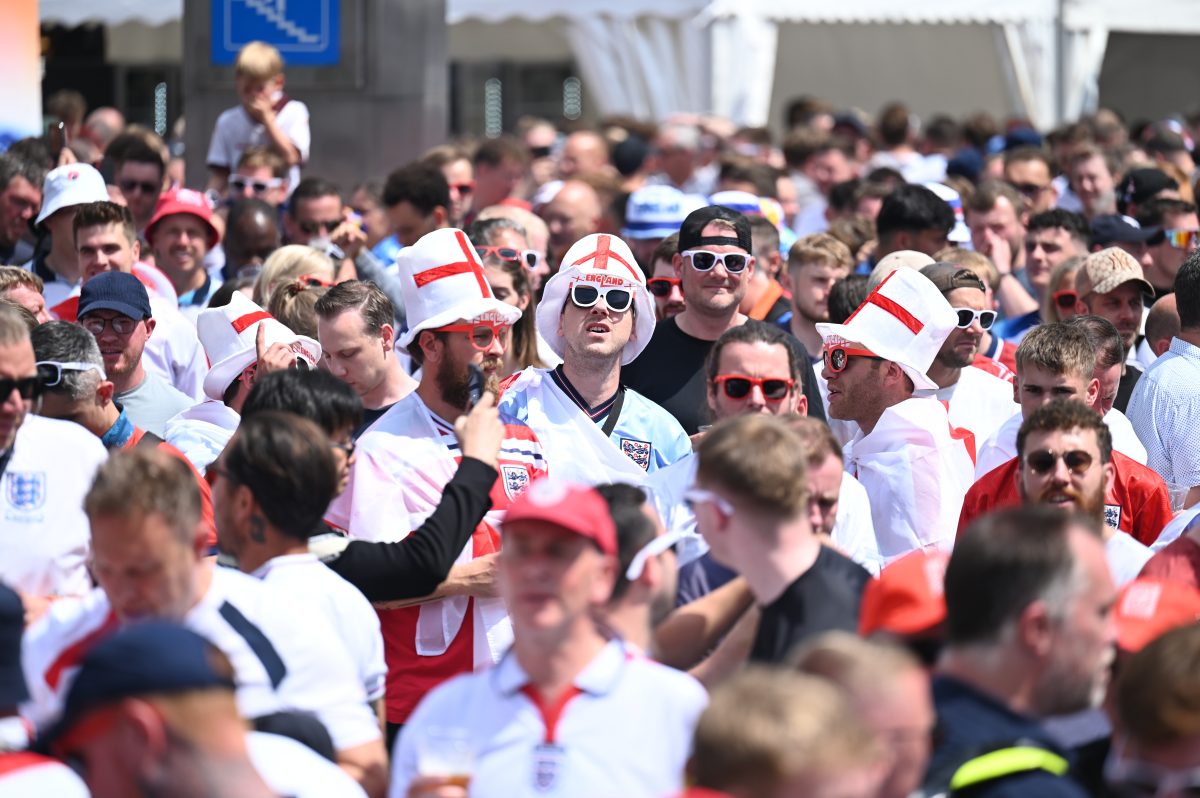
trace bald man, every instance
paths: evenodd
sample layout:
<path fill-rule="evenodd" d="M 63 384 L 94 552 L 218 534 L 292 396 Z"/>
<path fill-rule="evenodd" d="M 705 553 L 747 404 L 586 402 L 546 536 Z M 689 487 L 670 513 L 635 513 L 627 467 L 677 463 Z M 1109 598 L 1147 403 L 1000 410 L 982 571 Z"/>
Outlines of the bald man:
<path fill-rule="evenodd" d="M 541 214 L 550 231 L 549 246 L 555 262 L 573 244 L 587 235 L 600 231 L 603 208 L 597 192 L 587 183 L 577 180 L 567 180 L 552 200 L 543 207 Z"/>
<path fill-rule="evenodd" d="M 582 175 L 599 173 L 605 171 L 609 164 L 609 153 L 607 143 L 601 135 L 592 131 L 577 131 L 566 138 L 560 159 L 558 172 L 561 179 L 566 180 Z"/>
<path fill-rule="evenodd" d="M 1144 337 L 1137 349 L 1137 357 L 1146 369 L 1170 347 L 1171 340 L 1180 333 L 1181 325 L 1174 293 L 1159 298 L 1150 309 L 1144 323 Z"/>

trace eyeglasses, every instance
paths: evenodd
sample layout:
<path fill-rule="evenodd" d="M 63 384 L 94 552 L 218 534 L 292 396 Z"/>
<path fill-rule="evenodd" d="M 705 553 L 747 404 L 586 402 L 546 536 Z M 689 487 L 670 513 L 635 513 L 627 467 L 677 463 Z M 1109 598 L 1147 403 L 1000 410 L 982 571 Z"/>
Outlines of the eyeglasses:
<path fill-rule="evenodd" d="M 330 234 L 335 229 L 343 222 L 339 219 L 334 220 L 308 220 L 298 222 L 298 226 L 303 234 L 311 236 L 316 235 L 323 231 Z"/>
<path fill-rule="evenodd" d="M 229 187 L 234 191 L 238 193 L 243 193 L 249 187 L 254 195 L 261 194 L 271 190 L 279 188 L 282 184 L 281 178 L 271 178 L 267 180 L 259 180 L 239 175 L 234 175 L 229 178 Z"/>
<path fill-rule="evenodd" d="M 958 328 L 963 329 L 970 327 L 977 318 L 980 326 L 985 331 L 990 329 L 995 322 L 998 315 L 996 311 L 990 310 L 976 310 L 968 308 L 954 308 L 958 317 L 956 325 Z"/>
<path fill-rule="evenodd" d="M 1193 250 L 1200 246 L 1200 230 L 1190 229 L 1165 229 L 1163 232 L 1166 242 L 1173 248 L 1184 250 Z"/>
<path fill-rule="evenodd" d="M 80 320 L 81 326 L 97 338 L 104 333 L 105 328 L 111 326 L 113 332 L 119 336 L 126 336 L 131 334 L 140 322 L 123 315 L 118 315 L 110 319 L 106 319 L 95 316 L 89 316 Z"/>
<path fill-rule="evenodd" d="M 669 550 L 673 550 L 680 541 L 689 536 L 688 532 L 674 531 L 655 537 L 635 553 L 625 573 L 626 581 L 636 581 L 642 574 L 649 559 L 662 555 Z"/>
<path fill-rule="evenodd" d="M 735 274 L 743 272 L 751 261 L 751 256 L 740 253 L 717 253 L 706 250 L 688 250 L 679 254 L 690 258 L 691 267 L 697 271 L 704 272 L 711 271 L 719 261 L 728 273 Z"/>
<path fill-rule="evenodd" d="M 860 357 L 876 360 L 883 359 L 868 350 L 849 347 L 839 344 L 827 344 L 823 349 L 823 364 L 834 373 L 841 373 L 846 367 L 850 357 Z"/>
<path fill-rule="evenodd" d="M 475 185 L 474 181 L 465 182 L 456 184 L 450 184 L 450 189 L 457 190 L 461 197 L 462 196 L 470 195 L 474 191 Z"/>
<path fill-rule="evenodd" d="M 680 285 L 680 279 L 671 277 L 655 277 L 647 281 L 647 288 L 652 295 L 661 298 L 665 298 L 669 296 L 674 288 Z"/>
<path fill-rule="evenodd" d="M 1076 306 L 1078 299 L 1078 294 L 1075 290 L 1069 290 L 1056 291 L 1051 295 L 1057 307 L 1063 310 L 1071 310 Z"/>
<path fill-rule="evenodd" d="M 102 367 L 92 363 L 74 362 L 41 361 L 36 363 L 39 378 L 43 388 L 51 388 L 62 384 L 64 371 L 73 371 L 84 372 L 93 370 L 99 373 L 102 380 L 106 376 Z"/>
<path fill-rule="evenodd" d="M 511 325 L 486 322 L 488 323 L 481 323 L 448 325 L 437 329 L 444 332 L 463 332 L 468 333 L 472 344 L 475 349 L 482 351 L 489 349 L 497 338 L 503 340 Z"/>
<path fill-rule="evenodd" d="M 1039 450 L 1025 454 L 1025 462 L 1028 468 L 1035 474 L 1042 475 L 1052 471 L 1060 459 L 1075 476 L 1081 476 L 1087 473 L 1093 462 L 1093 458 L 1090 453 L 1080 450 L 1073 450 L 1057 453 L 1052 450 Z"/>
<path fill-rule="evenodd" d="M 570 297 L 573 304 L 580 308 L 589 308 L 597 304 L 602 295 L 607 308 L 615 313 L 623 313 L 629 310 L 633 301 L 633 296 L 630 290 L 622 288 L 608 288 L 602 289 L 590 284 L 582 283 L 574 283 L 571 287 Z"/>
<path fill-rule="evenodd" d="M 18 379 L 0 379 L 0 402 L 4 402 L 10 397 L 15 389 L 22 400 L 30 400 L 41 395 L 43 388 L 40 376 L 34 376 Z"/>
<path fill-rule="evenodd" d="M 1012 183 L 1011 185 L 1020 193 L 1025 196 L 1031 198 L 1035 198 L 1044 191 L 1050 188 L 1050 184 L 1042 185 L 1031 183 Z"/>
<path fill-rule="evenodd" d="M 351 458 L 353 456 L 356 449 L 356 441 L 352 439 L 345 442 L 331 442 L 331 447 L 334 449 L 343 453 L 347 459 Z"/>
<path fill-rule="evenodd" d="M 162 184 L 149 181 L 140 181 L 129 179 L 123 179 L 118 181 L 118 185 L 123 195 L 129 195 L 134 193 L 151 194 L 157 194 L 161 192 Z"/>
<path fill-rule="evenodd" d="M 794 380 L 787 378 L 757 378 L 732 374 L 718 376 L 713 379 L 714 383 L 722 386 L 725 396 L 737 400 L 745 399 L 750 393 L 753 387 L 757 386 L 762 392 L 764 399 L 771 401 L 780 401 L 788 396 L 794 385 Z"/>
<path fill-rule="evenodd" d="M 538 254 L 534 249 L 520 250 L 514 248 L 479 245 L 474 248 L 482 260 L 491 255 L 502 261 L 515 262 L 521 262 L 531 269 L 536 267 L 539 259 Z"/>
<path fill-rule="evenodd" d="M 685 491 L 683 498 L 688 507 L 694 511 L 696 505 L 706 503 L 714 505 L 725 515 L 731 516 L 735 513 L 735 509 L 726 499 L 711 491 L 698 488 L 692 488 Z"/>

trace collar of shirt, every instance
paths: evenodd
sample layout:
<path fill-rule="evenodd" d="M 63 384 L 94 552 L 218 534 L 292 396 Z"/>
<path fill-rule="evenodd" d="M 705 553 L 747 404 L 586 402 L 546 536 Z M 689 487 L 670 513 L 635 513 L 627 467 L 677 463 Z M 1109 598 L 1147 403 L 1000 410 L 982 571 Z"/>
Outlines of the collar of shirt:
<path fill-rule="evenodd" d="M 601 651 L 573 680 L 574 686 L 583 692 L 595 695 L 603 695 L 612 691 L 618 683 L 630 655 L 621 641 L 614 639 L 609 641 Z M 515 654 L 511 648 L 491 672 L 493 683 L 497 690 L 506 695 L 513 695 L 532 682 L 518 662 Z"/>
<path fill-rule="evenodd" d="M 123 409 L 118 405 L 121 414 L 111 428 L 101 436 L 101 443 L 109 450 L 118 450 L 125 447 L 134 434 L 136 428 Z"/>
<path fill-rule="evenodd" d="M 252 576 L 259 579 L 264 579 L 271 571 L 281 567 L 286 567 L 290 565 L 305 565 L 319 562 L 316 556 L 310 553 L 297 553 L 295 554 L 281 555 L 273 558 L 262 564 L 259 568 L 252 572 Z"/>
<path fill-rule="evenodd" d="M 565 375 L 561 363 L 550 372 L 551 377 L 561 390 L 594 421 L 598 423 L 609 413 L 615 401 L 619 391 L 592 408 L 588 406 L 580 393 L 571 383 Z"/>
<path fill-rule="evenodd" d="M 206 278 L 204 284 L 200 287 L 189 292 L 179 295 L 178 300 L 179 307 L 192 306 L 204 307 L 209 299 L 210 292 L 212 288 L 212 277 L 206 274 Z"/>
<path fill-rule="evenodd" d="M 1169 350 L 1172 353 L 1191 360 L 1200 360 L 1200 349 L 1178 337 L 1173 337 L 1170 343 Z"/>

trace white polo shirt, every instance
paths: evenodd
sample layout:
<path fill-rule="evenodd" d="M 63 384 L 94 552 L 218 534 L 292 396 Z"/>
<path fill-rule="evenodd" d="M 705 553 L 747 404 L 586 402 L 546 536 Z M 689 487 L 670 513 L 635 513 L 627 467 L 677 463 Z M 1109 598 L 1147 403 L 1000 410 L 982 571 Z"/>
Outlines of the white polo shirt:
<path fill-rule="evenodd" d="M 276 557 L 263 564 L 252 575 L 262 580 L 272 588 L 314 603 L 338 635 L 354 663 L 369 700 L 373 701 L 382 698 L 385 692 L 386 670 L 379 616 L 362 592 L 325 565 L 313 554 L 303 553 Z"/>
<path fill-rule="evenodd" d="M 243 717 L 252 718 L 284 710 L 310 711 L 324 724 L 338 750 L 368 743 L 380 737 L 379 728 L 348 652 L 321 612 L 311 604 L 231 569 L 215 567 L 209 590 L 184 618 L 184 625 L 206 638 L 229 658 L 236 674 L 238 708 Z M 45 616 L 26 631 L 21 660 L 31 698 L 21 713 L 40 728 L 56 719 L 81 659 L 95 642 L 117 627 L 118 622 L 102 589 L 96 589 L 82 599 L 56 602 Z"/>
<path fill-rule="evenodd" d="M 17 590 L 37 595 L 73 596 L 86 594 L 93 586 L 85 564 L 90 550 L 90 526 L 82 504 L 100 465 L 107 459 L 107 452 L 97 437 L 75 423 L 46 418 L 29 413 L 16 434 L 12 457 L 0 477 L 0 581 Z"/>
<path fill-rule="evenodd" d="M 559 795 L 574 798 L 660 798 L 680 791 L 695 725 L 707 702 L 707 693 L 692 677 L 629 652 L 623 643 L 610 641 L 576 679 L 568 697 L 556 707 L 542 706 L 512 650 L 491 670 L 463 675 L 432 690 L 415 710 L 396 744 L 389 797 L 402 798 L 420 772 L 418 752 L 430 728 L 464 728 L 476 755 L 469 789 L 473 798 Z"/>

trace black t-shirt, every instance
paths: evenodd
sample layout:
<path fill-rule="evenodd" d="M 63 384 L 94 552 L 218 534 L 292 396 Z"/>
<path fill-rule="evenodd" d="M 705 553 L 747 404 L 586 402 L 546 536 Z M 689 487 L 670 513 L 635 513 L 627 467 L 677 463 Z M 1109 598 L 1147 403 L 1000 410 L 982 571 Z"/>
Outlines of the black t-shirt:
<path fill-rule="evenodd" d="M 364 407 L 362 422 L 354 431 L 352 437 L 356 440 L 376 421 L 395 405 L 390 403 L 389 405 L 376 409 L 365 409 Z"/>
<path fill-rule="evenodd" d="M 1114 408 L 1123 413 L 1125 412 L 1136 384 L 1142 374 L 1141 370 L 1131 365 L 1127 365 L 1118 385 L 1118 389 L 1116 398 L 1114 402 Z"/>
<path fill-rule="evenodd" d="M 822 545 L 813 566 L 792 583 L 778 599 L 762 609 L 762 615 L 750 657 L 752 661 L 781 664 L 797 644 L 817 634 L 834 630 L 857 633 L 861 597 L 870 575 L 864 568 L 827 546 Z"/>
<path fill-rule="evenodd" d="M 623 368 L 621 378 L 623 384 L 663 407 L 676 418 L 689 435 L 696 434 L 701 426 L 712 422 L 707 403 L 704 363 L 714 342 L 695 338 L 680 330 L 674 317 L 658 323 L 650 342 L 637 359 Z M 811 363 L 801 343 L 793 337 L 792 342 L 801 349 L 804 389 L 810 416 L 824 420 L 823 406 Z"/>

